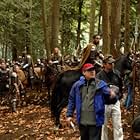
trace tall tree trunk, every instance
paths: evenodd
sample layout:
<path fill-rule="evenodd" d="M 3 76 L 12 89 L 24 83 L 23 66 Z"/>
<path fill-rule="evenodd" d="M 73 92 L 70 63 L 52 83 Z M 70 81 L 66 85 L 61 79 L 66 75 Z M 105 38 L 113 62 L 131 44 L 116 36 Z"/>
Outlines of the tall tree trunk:
<path fill-rule="evenodd" d="M 137 16 L 138 16 L 139 22 L 140 23 L 140 0 L 138 0 L 138 3 L 137 3 Z M 140 24 L 139 25 L 140 25 Z"/>
<path fill-rule="evenodd" d="M 3 55 L 5 55 L 4 51 L 5 53 L 5 43 L 3 41 L 2 48 L 2 58 L 6 57 Z"/>
<path fill-rule="evenodd" d="M 137 9 L 137 11 L 138 23 L 140 29 L 140 0 L 138 0 Z M 138 48 L 140 51 L 140 35 L 139 33 L 138 42 Z"/>
<path fill-rule="evenodd" d="M 78 10 L 78 21 L 77 34 L 77 43 L 76 48 L 78 48 L 78 46 L 80 50 L 80 41 L 81 27 L 81 20 L 82 12 L 83 0 L 78 0 L 78 7 L 79 5 Z"/>
<path fill-rule="evenodd" d="M 102 33 L 101 32 L 101 25 L 102 13 L 102 5 L 100 0 L 100 2 L 99 14 L 98 23 L 98 34 Z"/>
<path fill-rule="evenodd" d="M 103 37 L 103 53 L 105 54 L 109 54 L 110 52 L 110 1 L 108 0 L 102 0 L 101 4 L 102 4 L 101 8 L 102 6 L 102 16 L 103 18 L 102 23 Z"/>
<path fill-rule="evenodd" d="M 59 18 L 60 14 L 59 16 L 60 8 L 60 0 L 52 0 L 52 36 L 51 45 L 51 49 L 56 48 L 54 47 L 58 47 L 58 43 L 59 29 Z"/>
<path fill-rule="evenodd" d="M 46 9 L 47 7 L 48 11 L 46 15 L 47 15 L 47 21 L 46 19 L 47 24 L 46 22 L 47 26 L 47 32 L 46 30 L 47 34 L 47 50 L 45 50 L 49 52 L 50 55 L 51 51 L 51 47 L 52 33 L 52 0 L 47 0 L 47 4 Z"/>
<path fill-rule="evenodd" d="M 16 61 L 17 59 L 17 50 L 16 46 L 12 46 L 12 59 Z"/>
<path fill-rule="evenodd" d="M 115 57 L 117 57 L 119 55 L 120 43 L 120 35 L 121 15 L 122 4 L 122 0 L 111 0 L 111 54 Z"/>
<path fill-rule="evenodd" d="M 61 33 L 61 51 L 64 56 L 64 48 L 65 50 L 64 45 L 65 44 L 64 41 L 65 43 L 64 37 L 65 39 L 65 34 L 63 28 L 64 30 L 65 22 L 65 15 L 63 13 L 62 18 L 62 19 L 61 23 L 62 21 L 61 26 L 62 26 L 61 29 L 62 30 Z"/>
<path fill-rule="evenodd" d="M 28 53 L 26 54 L 30 54 L 30 14 L 28 10 L 26 11 L 25 11 L 26 25 L 25 38 L 25 51 Z"/>
<path fill-rule="evenodd" d="M 27 1 L 29 2 L 30 9 L 28 11 L 28 8 L 26 12 L 25 10 L 25 16 L 27 21 L 26 22 L 26 26 L 27 26 L 26 30 L 26 34 L 25 45 L 26 49 L 25 47 L 27 53 L 30 54 L 32 54 L 32 39 L 31 41 L 32 33 L 31 35 L 32 31 L 31 23 L 32 19 L 32 0 Z"/>
<path fill-rule="evenodd" d="M 77 22 L 78 20 L 77 33 L 77 38 L 76 49 L 75 47 L 76 51 L 76 55 L 79 55 L 79 53 L 81 49 L 80 41 L 81 29 L 81 22 L 82 12 L 83 0 L 78 0 L 78 18 Z"/>
<path fill-rule="evenodd" d="M 34 1 L 30 0 L 29 2 L 30 6 L 30 14 L 29 12 L 30 18 L 30 54 L 32 54 L 32 23 L 31 25 L 32 19 L 32 2 Z"/>
<path fill-rule="evenodd" d="M 128 52 L 130 48 L 130 40 L 129 42 L 130 38 L 129 40 L 130 35 L 129 37 L 130 33 L 130 26 L 129 22 L 130 18 L 130 0 L 125 0 L 125 13 L 124 11 L 125 15 L 124 23 L 125 27 L 125 32 L 124 36 L 125 34 L 124 38 L 125 48 L 125 52 Z"/>
<path fill-rule="evenodd" d="M 47 45 L 48 44 L 47 41 L 47 37 L 46 24 L 46 17 L 45 8 L 46 10 L 45 6 L 46 2 L 45 4 L 45 0 L 40 1 L 42 2 L 42 20 L 43 26 L 44 36 L 44 40 L 45 46 L 47 57 L 50 55 L 50 50 Z"/>
<path fill-rule="evenodd" d="M 5 60 L 7 60 L 7 56 L 8 48 L 8 42 L 6 40 L 5 49 Z"/>
<path fill-rule="evenodd" d="M 93 41 L 92 40 L 92 38 L 94 33 L 95 21 L 95 0 L 91 0 L 90 14 L 90 25 L 89 38 L 89 42 Z"/>
<path fill-rule="evenodd" d="M 65 13 L 67 14 L 63 14 L 61 20 L 61 46 L 63 56 L 64 54 L 69 52 L 70 47 L 70 43 L 71 31 L 71 24 L 70 20 L 72 19 L 68 18 L 69 14 L 70 13 Z"/>

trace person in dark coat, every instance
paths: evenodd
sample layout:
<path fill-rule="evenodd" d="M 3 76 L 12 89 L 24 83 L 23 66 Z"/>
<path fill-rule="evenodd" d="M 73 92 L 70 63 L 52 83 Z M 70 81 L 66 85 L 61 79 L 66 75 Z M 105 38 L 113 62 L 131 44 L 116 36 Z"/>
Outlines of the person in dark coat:
<path fill-rule="evenodd" d="M 101 80 L 105 81 L 114 91 L 117 95 L 118 99 L 114 101 L 114 100 L 111 101 L 115 104 L 111 104 L 111 102 L 107 105 L 105 107 L 105 122 L 103 126 L 102 133 L 102 140 L 109 140 L 108 137 L 108 127 L 107 127 L 110 116 L 112 118 L 113 130 L 113 132 L 114 140 L 123 140 L 123 132 L 121 120 L 121 115 L 120 100 L 122 97 L 122 88 L 123 84 L 122 83 L 122 79 L 120 75 L 120 72 L 115 69 L 114 68 L 114 63 L 115 61 L 111 55 L 109 55 L 105 57 L 103 61 L 103 70 L 99 72 L 99 73 L 95 76 Z"/>

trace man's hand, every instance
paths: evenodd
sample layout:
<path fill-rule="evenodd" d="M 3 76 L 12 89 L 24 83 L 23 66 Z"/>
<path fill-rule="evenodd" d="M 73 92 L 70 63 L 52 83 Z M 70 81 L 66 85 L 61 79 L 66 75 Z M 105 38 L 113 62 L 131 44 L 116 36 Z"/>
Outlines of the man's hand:
<path fill-rule="evenodd" d="M 72 127 L 73 131 L 77 131 L 76 130 L 75 126 L 72 120 L 72 117 L 68 117 L 67 120 L 69 126 Z"/>
<path fill-rule="evenodd" d="M 68 116 L 67 121 L 70 125 L 71 120 L 72 122 L 72 117 L 69 117 Z"/>
<path fill-rule="evenodd" d="M 111 99 L 116 97 L 116 93 L 111 89 L 110 90 L 110 97 Z"/>
<path fill-rule="evenodd" d="M 67 119 L 67 123 L 69 127 L 71 124 L 70 124 L 72 121 L 72 117 L 68 117 Z"/>

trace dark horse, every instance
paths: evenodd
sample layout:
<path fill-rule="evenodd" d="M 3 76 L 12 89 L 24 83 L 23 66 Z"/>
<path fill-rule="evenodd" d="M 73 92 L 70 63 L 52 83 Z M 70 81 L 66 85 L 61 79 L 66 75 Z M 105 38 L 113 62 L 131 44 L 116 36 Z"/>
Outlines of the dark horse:
<path fill-rule="evenodd" d="M 58 127 L 60 127 L 60 114 L 63 108 L 67 106 L 68 102 L 69 93 L 72 86 L 74 82 L 78 80 L 82 74 L 82 73 L 78 72 L 80 71 L 69 70 L 60 74 L 57 78 L 52 95 L 51 102 L 51 111 L 52 115 L 55 119 L 55 125 Z M 115 68 L 119 70 L 121 74 L 123 74 L 125 70 L 130 70 L 132 69 L 131 62 L 132 64 L 130 57 L 129 59 L 129 55 L 123 55 L 116 59 L 115 66 Z"/>
<path fill-rule="evenodd" d="M 125 76 L 125 71 L 128 70 L 132 71 L 132 60 L 130 56 L 132 54 L 128 53 L 127 55 L 122 55 L 116 59 L 114 68 L 118 70 L 123 78 L 124 74 Z"/>
<path fill-rule="evenodd" d="M 51 96 L 51 92 L 54 87 L 55 82 L 57 78 L 58 72 L 56 69 L 56 68 L 53 67 L 48 65 L 47 63 L 44 68 L 45 71 L 44 72 L 45 86 L 47 87 L 48 95 L 48 103 L 50 103 Z"/>

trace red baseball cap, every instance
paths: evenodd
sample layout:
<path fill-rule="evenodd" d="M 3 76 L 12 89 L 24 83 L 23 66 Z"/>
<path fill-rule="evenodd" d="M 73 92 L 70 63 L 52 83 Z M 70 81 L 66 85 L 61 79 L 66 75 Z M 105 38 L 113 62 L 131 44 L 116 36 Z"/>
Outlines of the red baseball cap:
<path fill-rule="evenodd" d="M 94 68 L 94 65 L 90 63 L 87 63 L 83 65 L 82 70 L 83 71 L 84 71 Z"/>

